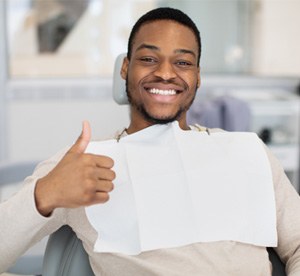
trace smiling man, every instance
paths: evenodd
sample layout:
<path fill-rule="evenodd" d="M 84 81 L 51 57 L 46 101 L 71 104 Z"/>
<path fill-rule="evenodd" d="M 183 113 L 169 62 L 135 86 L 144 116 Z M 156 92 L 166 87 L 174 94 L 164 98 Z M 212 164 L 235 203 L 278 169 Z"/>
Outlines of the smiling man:
<path fill-rule="evenodd" d="M 99 235 L 87 217 L 85 206 L 108 206 L 113 201 L 121 211 L 137 214 L 137 209 L 131 209 L 134 200 L 120 196 L 117 202 L 109 196 L 126 185 L 118 182 L 130 178 L 125 174 L 117 175 L 113 157 L 86 152 L 91 136 L 89 124 L 85 121 L 81 135 L 73 146 L 39 165 L 32 176 L 28 177 L 22 190 L 0 206 L 1 229 L 0 234 L 0 271 L 4 271 L 25 251 L 37 241 L 65 224 L 69 224 L 82 241 L 95 275 L 181 275 L 271 275 L 272 271 L 266 249 L 269 244 L 278 245 L 276 251 L 287 265 L 287 272 L 291 275 L 300 275 L 300 201 L 297 193 L 289 182 L 280 164 L 254 135 L 227 133 L 187 125 L 186 114 L 195 97 L 196 91 L 200 84 L 200 70 L 201 42 L 198 29 L 190 18 L 178 9 L 160 8 L 151 11 L 141 17 L 133 27 L 128 44 L 128 52 L 121 69 L 121 75 L 126 81 L 127 93 L 130 104 L 131 124 L 116 137 L 117 141 L 144 142 L 142 146 L 138 147 L 136 163 L 149 159 L 154 141 L 161 148 L 152 150 L 158 154 L 177 139 L 183 143 L 185 150 L 176 156 L 172 150 L 165 157 L 172 154 L 176 158 L 149 160 L 147 169 L 154 181 L 147 188 L 156 188 L 152 195 L 145 193 L 139 211 L 149 207 L 149 217 L 130 218 L 117 216 L 130 230 L 126 234 L 134 240 L 144 237 L 134 227 L 137 220 L 144 220 L 151 226 L 160 221 L 154 228 L 166 238 L 159 240 L 151 236 L 141 241 L 156 243 L 152 250 L 143 250 L 133 255 L 118 251 L 98 252 L 94 247 Z M 171 211 L 176 225 L 169 233 L 162 225 L 170 226 L 169 217 L 161 215 L 168 207 Z M 160 143 L 166 136 L 156 135 L 161 129 L 170 131 L 165 133 L 174 135 L 162 147 Z M 99 216 L 99 222 L 104 224 L 117 214 L 112 211 Z M 111 241 L 116 245 L 130 241 L 126 236 L 119 235 L 119 239 Z M 173 170 L 174 165 L 189 164 L 181 174 Z M 152 218 L 151 207 L 159 203 L 161 207 Z M 194 214 L 197 219 L 195 224 L 185 225 Z M 122 226 L 109 232 L 123 233 Z M 165 239 L 177 234 L 177 242 L 171 237 L 167 244 Z M 274 219 L 264 218 L 261 214 L 270 214 Z M 100 233 L 99 238 L 105 240 L 106 232 Z M 188 192 L 193 201 L 184 200 Z M 143 183 L 149 183 L 148 176 L 144 175 Z M 164 184 L 171 188 L 163 192 Z M 147 154 L 143 151 L 150 143 Z M 122 167 L 132 166 L 129 162 Z M 119 144 L 113 139 L 112 145 Z M 134 171 L 132 175 L 136 175 L 140 171 Z M 259 227 L 252 226 L 257 222 Z M 255 149 L 257 155 L 250 150 Z M 143 135 L 143 140 L 137 140 Z M 170 208 L 171 201 L 174 208 Z M 147 232 L 148 228 L 141 229 Z"/>
<path fill-rule="evenodd" d="M 131 105 L 131 123 L 128 129 L 129 134 L 135 132 L 153 124 L 164 124 L 178 119 L 181 129 L 189 129 L 186 120 L 186 113 L 194 99 L 196 91 L 200 83 L 200 71 L 199 64 L 201 44 L 198 30 L 192 21 L 189 21 L 183 16 L 180 22 L 172 20 L 153 20 L 153 14 L 150 13 L 138 21 L 129 39 L 128 54 L 123 64 L 121 73 L 126 82 L 128 98 Z"/>

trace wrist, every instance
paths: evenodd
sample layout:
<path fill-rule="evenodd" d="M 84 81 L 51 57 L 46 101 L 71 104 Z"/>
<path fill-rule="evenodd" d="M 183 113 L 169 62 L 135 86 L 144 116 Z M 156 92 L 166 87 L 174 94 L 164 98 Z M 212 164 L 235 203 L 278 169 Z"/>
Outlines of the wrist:
<path fill-rule="evenodd" d="M 41 215 L 47 217 L 51 215 L 55 208 L 55 203 L 54 205 L 51 199 L 52 192 L 49 192 L 49 184 L 45 179 L 45 177 L 38 180 L 35 187 L 35 192 L 34 192 L 36 208 Z"/>

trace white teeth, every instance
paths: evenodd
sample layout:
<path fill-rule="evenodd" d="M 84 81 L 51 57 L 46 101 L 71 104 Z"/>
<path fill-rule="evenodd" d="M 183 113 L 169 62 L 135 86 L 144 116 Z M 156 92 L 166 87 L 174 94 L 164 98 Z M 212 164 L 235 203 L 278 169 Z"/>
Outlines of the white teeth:
<path fill-rule="evenodd" d="M 153 94 L 166 95 L 175 95 L 176 93 L 176 91 L 174 90 L 162 90 L 154 88 L 150 89 L 149 92 Z"/>

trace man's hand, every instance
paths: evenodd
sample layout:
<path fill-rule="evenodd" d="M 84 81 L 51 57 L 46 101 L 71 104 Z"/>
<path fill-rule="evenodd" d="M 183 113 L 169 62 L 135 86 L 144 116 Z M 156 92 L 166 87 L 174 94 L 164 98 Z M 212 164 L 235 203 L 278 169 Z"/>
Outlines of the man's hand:
<path fill-rule="evenodd" d="M 37 208 L 42 215 L 47 216 L 56 208 L 61 207 L 68 208 L 72 208 L 100 203 L 103 203 L 109 200 L 109 193 L 113 188 L 113 181 L 115 177 L 115 172 L 111 169 L 114 163 L 112 159 L 106 156 L 97 155 L 84 153 L 87 147 L 91 137 L 91 131 L 89 123 L 85 121 L 83 125 L 82 133 L 75 143 L 51 172 L 43 178 L 39 179 L 36 185 L 35 196 Z"/>

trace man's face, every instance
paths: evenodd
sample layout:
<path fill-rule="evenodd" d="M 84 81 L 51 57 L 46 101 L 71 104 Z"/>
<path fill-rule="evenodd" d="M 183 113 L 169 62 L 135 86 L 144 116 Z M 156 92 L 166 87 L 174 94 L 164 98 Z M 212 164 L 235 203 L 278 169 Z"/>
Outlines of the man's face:
<path fill-rule="evenodd" d="M 186 128 L 186 112 L 192 103 L 195 96 L 196 90 L 200 83 L 199 68 L 197 65 L 198 53 L 198 45 L 194 33 L 187 27 L 171 20 L 158 20 L 153 22 L 144 24 L 137 33 L 134 39 L 132 47 L 132 52 L 130 60 L 125 59 L 121 71 L 122 76 L 127 82 L 127 91 L 131 107 L 131 119 L 136 128 L 141 128 L 158 123 L 166 123 L 177 120 L 183 128 Z"/>

